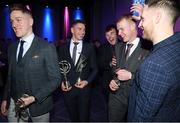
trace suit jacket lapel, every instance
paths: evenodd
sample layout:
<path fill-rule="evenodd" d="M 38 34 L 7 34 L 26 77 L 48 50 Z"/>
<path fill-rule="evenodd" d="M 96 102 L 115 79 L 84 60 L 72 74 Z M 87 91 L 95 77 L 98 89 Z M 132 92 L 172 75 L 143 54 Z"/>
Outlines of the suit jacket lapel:
<path fill-rule="evenodd" d="M 70 43 L 71 43 L 69 39 L 68 42 L 66 45 L 67 52 L 66 50 L 65 53 L 66 54 L 68 54 L 64 56 L 68 56 L 68 61 L 70 62 L 71 66 L 75 66 L 71 57 L 70 52 Z"/>
<path fill-rule="evenodd" d="M 85 56 L 86 47 L 87 47 L 86 43 L 82 42 L 82 50 L 77 62 L 75 66 L 77 66 L 77 63 L 78 65 L 80 58 L 81 60 L 82 55 Z"/>
<path fill-rule="evenodd" d="M 123 44 L 117 45 L 116 50 L 117 64 L 118 67 L 120 68 L 124 68 L 125 66 L 126 61 L 125 60 L 125 50 L 126 46 L 125 43 L 121 43 Z M 119 49 L 118 47 L 119 45 Z"/>
<path fill-rule="evenodd" d="M 17 50 L 19 42 L 17 41 L 12 49 L 12 58 L 13 56 L 12 60 L 15 61 L 12 63 L 17 63 L 16 57 L 17 53 Z"/>
<path fill-rule="evenodd" d="M 36 36 L 34 37 L 36 38 L 34 38 L 32 43 L 30 47 L 22 59 L 22 63 L 26 64 L 25 63 L 27 62 L 27 58 L 32 58 L 34 54 L 35 56 L 36 54 L 35 55 L 36 50 L 38 50 L 39 49 L 38 40 Z"/>

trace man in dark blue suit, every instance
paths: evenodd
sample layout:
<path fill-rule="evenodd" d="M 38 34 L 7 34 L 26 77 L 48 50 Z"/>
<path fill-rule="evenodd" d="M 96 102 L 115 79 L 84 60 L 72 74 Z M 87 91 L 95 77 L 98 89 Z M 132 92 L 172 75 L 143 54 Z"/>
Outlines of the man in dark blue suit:
<path fill-rule="evenodd" d="M 144 8 L 140 5 L 135 5 L 132 7 L 132 11 L 136 10 L 141 13 L 142 11 L 141 20 L 139 26 L 143 31 L 143 37 L 152 41 L 154 46 L 153 50 L 149 56 L 142 64 L 139 69 L 131 91 L 129 102 L 129 106 L 128 119 L 130 121 L 142 122 L 147 121 L 151 122 L 160 121 L 164 121 L 168 122 L 173 121 L 180 121 L 180 116 L 179 118 L 180 112 L 180 33 L 174 33 L 173 28 L 177 19 L 179 15 L 179 4 L 174 0 L 148 0 L 145 5 Z M 138 19 L 138 17 L 135 18 Z"/>
<path fill-rule="evenodd" d="M 40 38 L 34 35 L 32 27 L 33 25 L 33 18 L 30 10 L 23 5 L 19 4 L 15 4 L 11 6 L 10 12 L 10 16 L 13 29 L 16 35 L 19 39 L 19 42 L 15 42 L 9 47 L 8 52 L 8 63 L 9 67 L 8 72 L 8 78 L 4 93 L 3 100 L 1 108 L 2 113 L 5 115 L 7 114 L 8 101 L 10 103 L 8 111 L 8 118 L 9 122 L 28 121 L 29 116 L 33 122 L 49 122 L 49 113 L 53 106 L 52 98 L 51 94 L 58 86 L 61 79 L 61 75 L 59 70 L 58 63 L 57 55 L 55 47 L 47 42 L 44 41 Z"/>
<path fill-rule="evenodd" d="M 61 83 L 61 88 L 63 92 L 65 103 L 67 107 L 71 121 L 89 121 L 90 110 L 90 96 L 91 84 L 97 73 L 97 68 L 95 56 L 95 50 L 92 44 L 88 44 L 90 43 L 84 41 L 83 39 L 85 35 L 85 24 L 82 20 L 77 20 L 72 23 L 71 29 L 72 37 L 70 41 L 67 41 L 67 43 L 61 47 L 58 48 L 58 53 L 61 71 L 62 72 L 64 77 L 64 81 L 68 81 L 70 83 L 68 84 L 64 82 Z"/>

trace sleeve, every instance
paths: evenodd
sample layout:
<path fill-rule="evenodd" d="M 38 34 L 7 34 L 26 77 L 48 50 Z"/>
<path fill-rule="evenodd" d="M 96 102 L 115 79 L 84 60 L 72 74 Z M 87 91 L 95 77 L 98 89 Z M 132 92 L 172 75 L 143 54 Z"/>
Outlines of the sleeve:
<path fill-rule="evenodd" d="M 88 82 L 92 82 L 94 78 L 95 78 L 98 71 L 97 66 L 96 59 L 96 55 L 94 47 L 91 45 L 90 50 L 90 67 L 91 71 L 89 76 L 87 80 Z"/>
<path fill-rule="evenodd" d="M 169 80 L 170 82 L 170 78 L 167 72 L 166 71 L 164 64 L 158 64 L 154 62 L 149 61 L 147 64 L 143 64 L 142 68 L 140 69 L 138 78 L 139 88 L 138 92 L 136 99 L 136 105 L 135 112 L 134 121 L 142 121 L 140 122 L 147 121 L 153 121 L 160 107 L 161 106 L 166 95 L 170 85 Z"/>
<path fill-rule="evenodd" d="M 45 52 L 44 54 L 45 60 L 44 58 L 45 70 L 47 71 L 48 79 L 46 83 L 43 83 L 43 88 L 40 89 L 42 90 L 40 90 L 34 95 L 37 101 L 40 103 L 44 101 L 60 84 L 61 79 L 61 75 L 59 70 L 57 54 L 56 49 L 53 45 L 48 45 L 44 52 Z"/>

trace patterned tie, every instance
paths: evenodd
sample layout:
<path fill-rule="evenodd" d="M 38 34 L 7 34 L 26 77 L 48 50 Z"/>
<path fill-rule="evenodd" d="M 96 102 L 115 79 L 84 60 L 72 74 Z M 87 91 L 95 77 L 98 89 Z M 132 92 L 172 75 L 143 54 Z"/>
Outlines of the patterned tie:
<path fill-rule="evenodd" d="M 23 46 L 25 41 L 21 40 L 20 43 L 20 45 L 18 57 L 18 62 L 20 62 L 22 58 L 23 54 Z"/>
<path fill-rule="evenodd" d="M 72 57 L 73 62 L 75 65 L 76 59 L 77 46 L 79 43 L 77 42 L 73 42 L 74 44 L 73 52 Z"/>
<path fill-rule="evenodd" d="M 127 61 L 129 57 L 130 49 L 132 48 L 133 44 L 129 43 L 128 45 L 127 43 L 127 48 L 125 54 L 126 61 Z"/>

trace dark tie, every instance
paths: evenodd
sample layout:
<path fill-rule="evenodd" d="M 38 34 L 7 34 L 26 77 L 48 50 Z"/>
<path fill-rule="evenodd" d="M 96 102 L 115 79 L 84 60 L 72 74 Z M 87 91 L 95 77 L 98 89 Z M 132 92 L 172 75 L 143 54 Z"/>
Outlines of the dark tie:
<path fill-rule="evenodd" d="M 75 65 L 76 58 L 77 46 L 79 43 L 77 42 L 73 42 L 74 44 L 73 52 L 72 57 L 73 62 Z"/>
<path fill-rule="evenodd" d="M 23 54 L 23 46 L 25 41 L 21 40 L 20 42 L 20 46 L 18 56 L 18 62 L 20 62 L 22 58 Z"/>
<path fill-rule="evenodd" d="M 130 49 L 132 48 L 133 44 L 129 43 L 128 45 L 127 43 L 127 48 L 125 54 L 126 61 L 127 61 L 129 57 Z"/>

